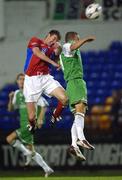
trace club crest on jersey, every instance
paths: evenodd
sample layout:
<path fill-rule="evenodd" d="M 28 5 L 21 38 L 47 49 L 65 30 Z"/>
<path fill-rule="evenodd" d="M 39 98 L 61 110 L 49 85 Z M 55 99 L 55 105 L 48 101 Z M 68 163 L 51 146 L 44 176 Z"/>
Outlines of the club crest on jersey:
<path fill-rule="evenodd" d="M 46 53 L 48 49 L 49 48 L 44 48 L 44 47 L 40 50 L 45 53 Z"/>

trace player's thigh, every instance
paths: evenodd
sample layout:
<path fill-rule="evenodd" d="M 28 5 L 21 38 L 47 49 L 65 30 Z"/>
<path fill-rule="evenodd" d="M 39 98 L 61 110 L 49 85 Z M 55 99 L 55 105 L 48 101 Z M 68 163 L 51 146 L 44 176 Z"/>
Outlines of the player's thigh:
<path fill-rule="evenodd" d="M 27 145 L 29 144 L 30 146 L 32 144 L 33 146 L 34 140 L 33 134 L 29 131 L 27 127 L 27 123 L 26 123 L 22 126 L 21 127 L 21 128 L 16 131 L 18 136 L 18 137 L 21 141 L 22 142 Z"/>
<path fill-rule="evenodd" d="M 36 76 L 28 77 L 26 74 L 24 84 L 23 94 L 24 92 L 25 102 L 27 102 L 25 103 L 32 102 L 36 103 L 41 95 L 43 90 L 43 84 L 46 84 L 44 83 L 43 82 L 43 76 Z"/>
<path fill-rule="evenodd" d="M 70 80 L 67 84 L 67 93 L 69 98 L 69 102 L 71 110 L 72 111 L 76 111 L 77 109 L 77 112 L 84 112 L 85 110 L 84 111 L 85 107 L 84 107 L 86 103 L 87 105 L 87 93 L 86 86 L 85 82 L 81 79 L 73 79 L 75 80 Z"/>
<path fill-rule="evenodd" d="M 47 76 L 48 80 L 46 79 L 45 85 L 44 88 L 44 94 L 51 96 L 54 96 L 55 97 L 65 105 L 66 105 L 67 101 L 67 96 L 66 96 L 64 88 L 63 88 L 57 80 L 55 80 L 53 76 L 49 75 Z"/>
<path fill-rule="evenodd" d="M 66 104 L 68 100 L 66 93 L 63 87 L 58 87 L 54 89 L 50 94 L 50 95 L 55 97 L 65 105 L 66 105 Z"/>
<path fill-rule="evenodd" d="M 11 142 L 17 138 L 17 135 L 15 131 L 13 132 L 9 135 L 8 135 L 6 139 L 8 143 L 13 143 Z"/>

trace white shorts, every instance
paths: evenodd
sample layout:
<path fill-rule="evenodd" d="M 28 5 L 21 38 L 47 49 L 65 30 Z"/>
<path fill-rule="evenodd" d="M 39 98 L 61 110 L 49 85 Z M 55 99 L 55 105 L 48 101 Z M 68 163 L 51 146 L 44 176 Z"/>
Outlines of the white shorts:
<path fill-rule="evenodd" d="M 54 79 L 53 76 L 52 76 L 48 74 L 49 75 L 44 75 L 30 76 L 32 77 L 25 75 L 24 86 L 24 90 L 23 92 L 25 97 L 25 101 L 28 102 L 38 102 L 38 101 L 42 94 L 44 94 L 48 96 L 50 96 L 51 92 L 58 87 L 62 87 L 59 82 Z"/>
<path fill-rule="evenodd" d="M 41 96 L 36 104 L 37 105 L 41 107 L 45 107 L 49 106 L 49 105 L 46 99 L 42 96 Z"/>

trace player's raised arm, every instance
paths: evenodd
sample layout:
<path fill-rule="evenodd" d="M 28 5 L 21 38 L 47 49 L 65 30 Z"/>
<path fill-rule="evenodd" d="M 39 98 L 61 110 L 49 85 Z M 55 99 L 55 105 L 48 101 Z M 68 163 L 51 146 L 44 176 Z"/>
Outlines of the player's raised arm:
<path fill-rule="evenodd" d="M 10 112 L 14 110 L 13 100 L 14 94 L 13 90 L 9 95 L 8 110 Z"/>
<path fill-rule="evenodd" d="M 90 36 L 82 39 L 80 39 L 76 41 L 70 46 L 70 50 L 72 51 L 77 49 L 81 47 L 83 45 L 88 42 L 90 42 L 96 39 L 95 38 L 94 36 Z"/>
<path fill-rule="evenodd" d="M 53 65 L 55 67 L 59 67 L 59 65 L 52 60 L 42 52 L 40 50 L 38 47 L 35 47 L 32 49 L 34 54 L 35 55 L 41 59 L 42 60 Z"/>

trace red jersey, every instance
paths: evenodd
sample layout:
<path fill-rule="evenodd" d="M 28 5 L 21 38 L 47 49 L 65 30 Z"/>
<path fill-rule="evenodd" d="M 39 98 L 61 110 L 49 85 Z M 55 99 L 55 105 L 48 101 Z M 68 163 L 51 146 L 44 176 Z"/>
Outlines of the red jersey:
<path fill-rule="evenodd" d="M 35 55 L 34 54 L 32 50 L 34 47 L 38 47 L 40 50 L 42 52 L 47 56 L 50 58 L 50 56 L 54 53 L 54 49 L 46 44 L 44 44 L 43 40 L 40 39 L 36 37 L 33 37 L 30 41 L 27 48 L 27 55 L 24 67 L 24 72 L 29 76 L 33 76 L 41 74 L 49 74 L 49 64 L 46 62 L 42 60 L 38 57 Z"/>

